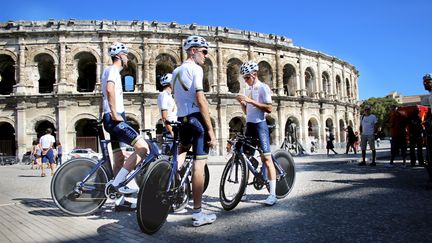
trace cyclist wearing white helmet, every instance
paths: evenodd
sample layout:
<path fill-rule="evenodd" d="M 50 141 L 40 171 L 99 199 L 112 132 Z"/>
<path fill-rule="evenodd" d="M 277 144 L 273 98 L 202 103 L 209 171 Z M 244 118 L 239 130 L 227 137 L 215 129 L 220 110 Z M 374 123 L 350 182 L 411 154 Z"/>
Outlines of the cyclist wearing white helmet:
<path fill-rule="evenodd" d="M 247 122 L 245 135 L 255 138 L 258 138 L 263 153 L 261 156 L 262 163 L 266 165 L 269 173 L 270 194 L 265 201 L 265 205 L 273 205 L 277 202 L 276 193 L 276 172 L 271 155 L 269 131 L 265 117 L 265 113 L 271 113 L 272 109 L 272 101 L 271 97 L 272 93 L 268 85 L 262 82 L 258 78 L 258 73 L 259 68 L 257 63 L 250 61 L 243 64 L 240 68 L 240 72 L 244 79 L 247 85 L 244 95 L 238 95 L 236 99 L 240 102 L 242 109 L 246 114 L 246 118 Z"/>
<path fill-rule="evenodd" d="M 178 120 L 184 123 L 180 132 L 179 165 L 183 162 L 187 152 L 192 145 L 194 156 L 194 163 L 192 177 L 192 184 L 194 211 L 192 216 L 193 222 L 193 226 L 199 226 L 212 223 L 216 220 L 216 214 L 205 214 L 201 211 L 203 187 L 204 187 L 204 167 L 207 162 L 209 147 L 215 147 L 216 143 L 215 137 L 209 114 L 208 102 L 203 91 L 203 69 L 198 65 L 203 65 L 208 52 L 207 50 L 209 46 L 207 42 L 203 37 L 197 36 L 189 36 L 184 43 L 183 47 L 187 54 L 187 59 L 177 68 L 173 72 L 172 86 L 174 97 L 177 107 L 177 112 Z"/>
<path fill-rule="evenodd" d="M 105 69 L 101 78 L 103 97 L 103 122 L 105 130 L 110 134 L 112 142 L 111 142 L 114 158 L 114 162 L 113 171 L 116 176 L 114 180 L 109 182 L 118 193 L 129 194 L 137 192 L 137 190 L 125 186 L 118 188 L 119 184 L 124 181 L 129 172 L 134 169 L 136 164 L 144 158 L 148 150 L 148 145 L 138 132 L 128 125 L 126 121 L 123 98 L 122 82 L 120 72 L 123 68 L 127 67 L 128 59 L 128 49 L 123 43 L 115 43 L 109 47 L 108 52 L 112 59 L 113 64 Z M 129 144 L 135 148 L 135 152 L 124 162 L 124 156 L 120 148 L 119 142 Z"/>
<path fill-rule="evenodd" d="M 177 121 L 177 108 L 171 93 L 172 93 L 171 85 L 172 75 L 171 73 L 167 73 L 160 78 L 160 83 L 163 88 L 163 89 L 160 93 L 157 101 L 158 107 L 161 113 L 161 117 L 162 121 L 164 124 L 167 132 L 169 132 L 173 137 L 173 133 L 171 125 L 167 124 L 166 121 Z"/>

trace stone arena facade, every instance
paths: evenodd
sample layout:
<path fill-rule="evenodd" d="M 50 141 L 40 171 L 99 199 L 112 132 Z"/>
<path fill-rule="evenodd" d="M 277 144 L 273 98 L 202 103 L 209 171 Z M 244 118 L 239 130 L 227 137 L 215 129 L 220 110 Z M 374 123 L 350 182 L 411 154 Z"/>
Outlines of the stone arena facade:
<path fill-rule="evenodd" d="M 268 124 L 276 125 L 271 130 L 271 144 L 280 146 L 286 135 L 288 118 L 297 125 L 297 137 L 304 142 L 310 137 L 316 137 L 321 144 L 325 144 L 325 127 L 333 129 L 338 144 L 345 143 L 345 128 L 349 125 L 357 128 L 359 119 L 358 72 L 354 66 L 335 57 L 294 45 L 290 38 L 271 34 L 266 34 L 217 26 L 183 25 L 174 22 L 168 23 L 141 21 L 80 21 L 71 19 L 65 20 L 31 21 L 11 21 L 0 24 L 0 152 L 20 156 L 31 149 L 32 141 L 38 138 L 48 126 L 55 130 L 56 139 L 61 142 L 65 153 L 76 147 L 92 147 L 97 149 L 97 140 L 92 121 L 100 118 L 101 106 L 100 76 L 104 68 L 112 63 L 106 49 L 114 42 L 121 41 L 129 47 L 129 67 L 123 71 L 125 107 L 128 121 L 137 129 L 155 128 L 161 117 L 157 107 L 158 77 L 180 65 L 187 55 L 182 49 L 182 42 L 190 35 L 200 35 L 207 39 L 210 45 L 208 57 L 203 67 L 205 92 L 209 102 L 210 114 L 218 141 L 217 154 L 224 154 L 226 141 L 234 130 L 241 130 L 245 125 L 245 116 L 235 98 L 236 94 L 243 91 L 244 82 L 239 73 L 240 64 L 252 59 L 259 64 L 259 79 L 269 85 L 273 92 L 273 112 L 267 115 Z"/>

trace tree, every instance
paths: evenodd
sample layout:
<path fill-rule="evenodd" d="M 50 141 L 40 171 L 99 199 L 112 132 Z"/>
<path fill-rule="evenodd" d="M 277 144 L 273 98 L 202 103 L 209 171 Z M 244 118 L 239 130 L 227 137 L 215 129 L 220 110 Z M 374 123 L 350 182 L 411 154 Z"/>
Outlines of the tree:
<path fill-rule="evenodd" d="M 398 103 L 395 99 L 391 98 L 376 98 L 372 97 L 364 101 L 361 106 L 361 111 L 363 111 L 365 105 L 367 105 L 371 106 L 371 113 L 375 115 L 376 116 L 378 121 L 377 126 L 377 127 L 381 127 L 383 131 L 389 131 L 390 126 L 389 122 L 389 118 L 392 104 L 393 105 L 398 105 Z"/>

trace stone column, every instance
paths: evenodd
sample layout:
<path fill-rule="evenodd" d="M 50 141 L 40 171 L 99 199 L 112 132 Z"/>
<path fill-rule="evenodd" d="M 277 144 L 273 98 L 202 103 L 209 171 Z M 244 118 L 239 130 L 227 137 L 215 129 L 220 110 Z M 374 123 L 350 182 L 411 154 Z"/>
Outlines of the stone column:
<path fill-rule="evenodd" d="M 317 58 L 317 79 L 317 88 L 318 98 L 322 98 L 321 99 L 325 98 L 324 90 L 323 85 L 322 75 L 321 68 L 321 59 L 319 55 Z"/>
<path fill-rule="evenodd" d="M 59 35 L 59 42 L 58 46 L 59 50 L 58 52 L 59 56 L 58 65 L 58 70 L 57 77 L 57 81 L 56 85 L 55 92 L 59 94 L 70 92 L 73 92 L 67 88 L 70 87 L 67 83 L 66 76 L 66 51 L 65 38 L 62 34 L 60 37 Z"/>
<path fill-rule="evenodd" d="M 151 90 L 150 77 L 150 64 L 149 47 L 147 41 L 148 43 L 148 38 L 144 38 L 143 41 L 143 69 L 144 73 L 143 78 L 144 78 L 143 83 L 143 88 L 142 92 L 149 91 Z"/>
<path fill-rule="evenodd" d="M 336 100 L 337 98 L 336 81 L 335 68 L 334 64 L 334 60 L 332 60 L 331 75 L 331 79 L 330 81 L 331 85 L 330 90 L 331 88 L 331 100 Z"/>
<path fill-rule="evenodd" d="M 280 56 L 282 55 L 280 49 L 276 50 L 276 81 L 277 95 L 280 96 L 286 96 L 284 95 L 283 78 L 283 69 Z"/>
<path fill-rule="evenodd" d="M 67 117 L 67 101 L 65 100 L 60 100 L 58 101 L 57 110 L 57 136 L 56 138 L 57 142 L 61 142 L 62 143 L 63 151 L 69 151 L 73 149 L 72 147 L 69 147 L 69 143 L 65 142 L 69 140 L 67 134 L 67 126 L 68 122 Z"/>
<path fill-rule="evenodd" d="M 218 148 L 219 149 L 218 153 L 219 155 L 223 155 L 226 153 L 225 148 L 226 142 L 229 138 L 228 127 L 228 121 L 226 120 L 227 116 L 227 100 L 222 98 L 219 98 L 219 103 L 217 106 L 217 115 L 218 115 L 217 119 L 218 125 L 219 123 L 219 128 L 217 132 L 216 136 L 218 139 L 217 141 L 219 145 Z"/>
<path fill-rule="evenodd" d="M 26 109 L 27 107 L 25 101 L 19 101 L 17 104 L 16 108 L 15 127 L 15 136 L 17 148 L 16 156 L 17 155 L 19 159 L 21 159 L 23 154 L 27 151 L 27 145 L 31 145 L 32 142 L 30 138 L 25 134 L 26 128 Z"/>
<path fill-rule="evenodd" d="M 306 96 L 307 91 L 306 93 L 305 83 L 304 74 L 303 65 L 302 54 L 300 51 L 299 56 L 299 81 L 298 79 L 300 86 L 299 85 L 300 89 L 299 95 L 302 96 Z"/>
<path fill-rule="evenodd" d="M 228 92 L 227 81 L 226 73 L 226 69 L 223 65 L 223 51 L 221 47 L 220 41 L 219 39 L 216 43 L 217 53 L 217 70 L 218 76 L 217 74 L 218 82 L 218 88 L 217 92 L 220 93 L 226 93 Z"/>
<path fill-rule="evenodd" d="M 134 92 L 143 92 L 143 82 L 142 84 L 143 76 L 143 65 L 144 64 L 141 63 L 137 64 L 137 72 L 136 83 L 134 88 Z"/>
<path fill-rule="evenodd" d="M 277 105 L 277 122 L 276 120 L 277 125 L 276 129 L 277 135 L 276 140 L 278 145 L 282 144 L 282 142 L 285 136 L 284 131 L 284 115 L 283 110 L 284 108 L 282 104 L 282 100 L 281 102 L 280 99 Z"/>
<path fill-rule="evenodd" d="M 15 77 L 17 81 L 17 83 L 14 87 L 14 94 L 19 95 L 25 95 L 26 93 L 26 89 L 27 83 L 26 85 L 25 70 L 25 50 L 26 48 L 24 43 L 23 38 L 19 38 L 18 43 L 19 41 L 18 54 L 18 65 L 15 65 Z"/>

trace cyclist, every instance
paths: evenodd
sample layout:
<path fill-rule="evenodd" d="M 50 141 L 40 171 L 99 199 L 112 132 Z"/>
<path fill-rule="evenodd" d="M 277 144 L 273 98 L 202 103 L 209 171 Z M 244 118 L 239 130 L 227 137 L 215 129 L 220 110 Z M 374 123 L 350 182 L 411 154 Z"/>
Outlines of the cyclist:
<path fill-rule="evenodd" d="M 208 158 L 209 147 L 215 147 L 216 143 L 215 137 L 209 114 L 208 102 L 203 91 L 203 69 L 198 65 L 203 65 L 208 52 L 207 50 L 209 46 L 207 42 L 203 37 L 197 36 L 189 36 L 184 42 L 183 47 L 187 54 L 187 59 L 177 68 L 173 72 L 172 86 L 174 97 L 178 110 L 177 112 L 178 120 L 184 124 L 179 134 L 180 136 L 179 161 L 184 161 L 187 151 L 193 146 L 194 162 L 193 167 L 192 182 L 193 200 L 194 208 L 192 216 L 193 226 L 199 226 L 213 223 L 216 219 L 216 214 L 206 214 L 201 211 L 203 187 L 204 187 L 204 168 Z"/>
<path fill-rule="evenodd" d="M 157 101 L 158 107 L 161 113 L 161 118 L 166 130 L 163 132 L 168 132 L 173 138 L 173 133 L 171 125 L 166 123 L 166 121 L 176 121 L 177 119 L 177 108 L 175 104 L 175 102 L 172 96 L 172 90 L 171 85 L 172 75 L 171 73 L 167 73 L 160 78 L 160 83 L 163 88 L 163 89 L 160 93 Z"/>
<path fill-rule="evenodd" d="M 110 134 L 112 142 L 111 143 L 113 153 L 114 161 L 113 171 L 116 178 L 108 183 L 118 192 L 124 194 L 130 194 L 135 193 L 139 190 L 126 187 L 128 186 L 119 187 L 119 184 L 125 180 L 130 171 L 134 169 L 137 163 L 143 160 L 149 150 L 148 144 L 145 141 L 135 130 L 126 123 L 125 111 L 124 109 L 122 83 L 120 71 L 128 66 L 128 50 L 127 46 L 121 43 L 115 43 L 109 47 L 108 52 L 111 57 L 113 64 L 105 69 L 101 77 L 103 97 L 103 122 L 105 130 Z M 120 148 L 120 143 L 125 143 L 134 147 L 135 152 L 130 155 L 124 163 L 124 154 Z"/>
<path fill-rule="evenodd" d="M 236 98 L 241 105 L 242 109 L 245 113 L 247 122 L 245 135 L 259 139 L 260 145 L 263 152 L 261 156 L 261 160 L 268 170 L 270 193 L 264 203 L 269 206 L 273 205 L 277 202 L 276 193 L 276 171 L 271 156 L 269 130 L 265 117 L 265 113 L 270 113 L 272 110 L 272 106 L 271 91 L 269 87 L 258 79 L 258 75 L 257 73 L 259 68 L 256 62 L 250 61 L 241 65 L 240 72 L 244 79 L 247 85 L 244 95 L 238 95 Z"/>

